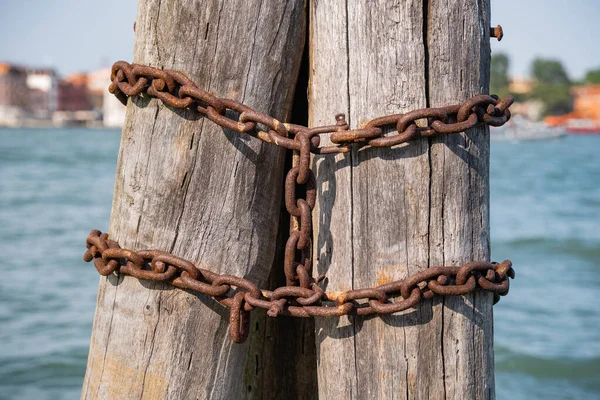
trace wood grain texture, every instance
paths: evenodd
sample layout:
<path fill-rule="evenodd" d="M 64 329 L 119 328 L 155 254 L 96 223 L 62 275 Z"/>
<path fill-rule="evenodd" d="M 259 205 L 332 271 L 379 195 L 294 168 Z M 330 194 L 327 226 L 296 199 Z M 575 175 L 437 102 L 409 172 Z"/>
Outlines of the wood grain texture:
<path fill-rule="evenodd" d="M 265 284 L 273 261 L 278 222 L 284 154 L 281 149 L 223 129 L 191 112 L 172 109 L 155 100 L 138 98 L 129 102 L 120 148 L 110 229 L 111 237 L 127 248 L 166 250 L 211 270 L 243 276 L 259 284 Z M 101 280 L 82 399 L 232 399 L 240 396 L 247 345 L 233 344 L 228 335 L 228 311 L 210 298 L 173 288 L 168 285 L 123 277 L 110 276 Z M 218 95 L 235 99 L 283 120 L 288 119 L 304 41 L 305 12 L 303 0 L 278 1 L 139 0 L 133 62 L 186 72 L 198 85 Z"/>
<path fill-rule="evenodd" d="M 328 273 L 327 290 L 335 291 L 374 286 L 405 277 L 431 266 L 455 265 L 475 259 L 489 259 L 489 210 L 488 170 L 489 144 L 484 127 L 450 137 L 418 141 L 389 149 L 357 148 L 347 155 L 313 157 L 313 165 L 317 176 L 318 194 L 314 217 L 316 274 Z M 310 118 L 312 126 L 330 123 L 336 112 L 344 112 L 353 128 L 374 117 L 429 106 L 439 106 L 461 102 L 472 95 L 486 92 L 489 72 L 489 0 L 464 0 L 455 3 L 429 0 L 356 2 L 312 0 L 310 4 L 310 49 L 311 53 Z M 425 301 L 416 308 L 389 316 L 364 318 L 316 319 L 319 399 L 359 399 L 490 398 L 494 397 L 491 298 L 483 293 L 471 296 Z"/>
<path fill-rule="evenodd" d="M 479 127 L 460 135 L 444 136 L 433 140 L 430 154 L 432 173 L 431 177 L 430 258 L 432 265 L 456 265 L 472 260 L 490 260 L 489 201 L 489 127 Z M 429 101 L 432 106 L 440 106 L 488 92 L 490 57 L 489 27 L 490 23 L 490 3 L 486 0 L 462 0 L 451 2 L 430 0 L 428 30 L 429 74 Z M 479 399 L 495 399 L 493 353 L 493 324 L 492 297 L 490 293 L 479 292 L 465 297 L 451 297 L 443 299 L 441 334 L 444 368 L 444 392 L 446 397 L 452 399 L 474 398 Z"/>

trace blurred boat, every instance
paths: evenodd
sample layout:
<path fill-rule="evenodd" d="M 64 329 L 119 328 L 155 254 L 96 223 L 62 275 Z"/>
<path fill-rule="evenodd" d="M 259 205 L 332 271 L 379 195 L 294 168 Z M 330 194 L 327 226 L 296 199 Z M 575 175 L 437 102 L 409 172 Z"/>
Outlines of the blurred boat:
<path fill-rule="evenodd" d="M 570 119 L 567 123 L 566 127 L 569 134 L 600 134 L 600 121 L 595 120 L 591 119 L 581 118 L 576 119 Z"/>
<path fill-rule="evenodd" d="M 532 121 L 520 116 L 515 116 L 507 123 L 501 127 L 490 127 L 490 136 L 491 140 L 507 140 L 514 141 L 537 140 L 553 139 L 563 137 L 567 135 L 566 130 L 562 127 L 554 127 L 550 126 L 545 123 Z"/>

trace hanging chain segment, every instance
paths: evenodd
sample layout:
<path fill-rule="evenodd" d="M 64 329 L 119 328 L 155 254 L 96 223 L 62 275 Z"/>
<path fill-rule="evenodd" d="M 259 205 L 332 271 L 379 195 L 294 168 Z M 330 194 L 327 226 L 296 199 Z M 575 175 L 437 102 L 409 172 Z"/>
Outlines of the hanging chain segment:
<path fill-rule="evenodd" d="M 423 299 L 429 299 L 436 295 L 462 295 L 479 290 L 494 292 L 494 303 L 509 291 L 509 278 L 515 278 L 511 262 L 493 263 L 482 261 L 467 263 L 462 266 L 430 267 L 408 278 L 375 287 L 341 292 L 327 292 L 318 284 L 324 277 L 312 278 L 312 212 L 316 203 L 316 179 L 310 167 L 311 154 L 331 154 L 348 152 L 353 144 L 388 147 L 437 134 L 459 133 L 479 125 L 501 126 L 509 120 L 512 96 L 501 99 L 494 95 L 479 95 L 453 106 L 421 109 L 404 114 L 394 114 L 373 119 L 357 129 L 350 130 L 343 114 L 336 115 L 336 125 L 313 127 L 285 123 L 231 99 L 220 98 L 198 87 L 183 73 L 119 61 L 113 65 L 109 90 L 126 105 L 128 97 L 147 96 L 157 98 L 170 107 L 198 112 L 223 128 L 246 134 L 293 151 L 293 165 L 286 175 L 284 195 L 285 206 L 290 215 L 290 235 L 286 243 L 283 268 L 287 284 L 272 291 L 259 289 L 257 285 L 246 279 L 199 268 L 190 262 L 166 252 L 155 250 L 135 251 L 123 249 L 105 233 L 95 230 L 88 236 L 84 261 L 92 261 L 100 274 L 122 273 L 141 279 L 168 282 L 177 287 L 206 294 L 230 309 L 230 337 L 239 344 L 247 339 L 250 322 L 250 311 L 256 307 L 265 308 L 269 316 L 286 315 L 298 317 L 386 314 L 402 311 L 414 306 Z M 321 146 L 321 135 L 328 135 L 333 145 Z M 396 133 L 385 135 L 391 126 Z"/>

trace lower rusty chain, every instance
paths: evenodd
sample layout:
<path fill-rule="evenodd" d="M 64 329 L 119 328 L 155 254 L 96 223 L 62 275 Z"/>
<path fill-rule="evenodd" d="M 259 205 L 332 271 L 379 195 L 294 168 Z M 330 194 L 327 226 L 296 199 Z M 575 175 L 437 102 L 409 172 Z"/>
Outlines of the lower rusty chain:
<path fill-rule="evenodd" d="M 141 279 L 168 282 L 179 288 L 186 289 L 212 296 L 220 303 L 230 308 L 230 334 L 233 341 L 239 343 L 246 341 L 249 332 L 250 318 L 249 312 L 256 307 L 265 308 L 269 316 L 285 315 L 297 317 L 335 317 L 346 315 L 390 314 L 412 308 L 423 299 L 429 299 L 436 295 L 462 295 L 482 290 L 494 293 L 494 303 L 509 291 L 509 278 L 515 278 L 512 263 L 506 260 L 501 263 L 491 263 L 483 261 L 472 262 L 459 266 L 430 267 L 405 279 L 391 282 L 372 288 L 357 289 L 344 292 L 326 292 L 318 284 L 321 279 L 303 278 L 311 280 L 305 285 L 280 287 L 272 291 L 260 289 L 250 280 L 226 274 L 219 274 L 196 266 L 192 263 L 167 252 L 156 250 L 133 251 L 121 248 L 116 241 L 108 239 L 108 234 L 93 229 L 87 239 L 87 250 L 84 255 L 85 262 L 92 261 L 100 274 L 106 276 L 115 273 L 125 274 Z M 298 264 L 298 270 L 304 270 L 304 265 Z"/>

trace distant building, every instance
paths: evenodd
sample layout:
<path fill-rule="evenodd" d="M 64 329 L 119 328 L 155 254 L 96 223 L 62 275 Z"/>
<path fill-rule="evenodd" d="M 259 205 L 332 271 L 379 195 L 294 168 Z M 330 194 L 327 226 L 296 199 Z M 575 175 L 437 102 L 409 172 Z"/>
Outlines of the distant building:
<path fill-rule="evenodd" d="M 528 79 L 515 77 L 510 80 L 509 87 L 509 91 L 512 93 L 521 94 L 525 94 L 530 93 L 533 87 L 533 81 Z"/>
<path fill-rule="evenodd" d="M 101 110 L 104 106 L 104 93 L 107 92 L 110 83 L 111 69 L 109 68 L 105 68 L 88 74 L 88 79 L 87 83 L 88 95 L 90 102 L 94 109 Z"/>
<path fill-rule="evenodd" d="M 58 93 L 58 111 L 85 111 L 92 110 L 93 106 L 88 96 L 88 75 L 83 73 L 77 73 L 69 76 L 59 82 Z"/>
<path fill-rule="evenodd" d="M 565 115 L 557 116 L 552 116 L 546 117 L 545 121 L 551 125 L 565 125 L 568 131 L 572 133 L 595 133 L 600 132 L 600 85 L 594 84 L 572 87 L 571 92 L 574 98 L 573 103 L 573 111 Z"/>
<path fill-rule="evenodd" d="M 70 75 L 61 80 L 53 69 L 43 69 L 29 68 L 8 63 L 0 63 L 0 126 L 55 126 L 76 125 L 122 127 L 126 108 L 107 90 L 110 83 L 111 68 L 107 68 L 90 73 L 79 73 Z"/>
<path fill-rule="evenodd" d="M 580 118 L 592 119 L 593 120 L 600 121 L 600 84 L 589 85 L 577 86 L 572 89 L 572 93 L 574 97 L 573 112 Z"/>
<path fill-rule="evenodd" d="M 108 90 L 107 89 L 104 95 L 103 112 L 103 116 L 104 126 L 114 128 L 119 128 L 123 126 L 125 118 L 126 111 L 126 107 L 112 94 Z"/>
<path fill-rule="evenodd" d="M 0 63 L 0 125 L 16 125 L 28 106 L 29 100 L 29 92 L 27 84 L 27 72 L 24 67 L 13 65 L 6 63 Z"/>
<path fill-rule="evenodd" d="M 0 66 L 0 105 L 5 106 L 14 106 L 22 108 L 26 108 L 28 104 L 27 70 L 23 67 L 13 65 L 6 63 L 2 63 Z"/>
<path fill-rule="evenodd" d="M 522 102 L 515 102 L 510 108 L 511 114 L 516 115 L 521 115 L 525 117 L 530 120 L 535 121 L 539 120 L 541 116 L 544 109 L 544 105 L 540 100 L 534 99 L 530 99 Z"/>
<path fill-rule="evenodd" d="M 103 120 L 103 125 L 111 127 L 122 127 L 124 120 L 125 108 L 113 95 L 108 92 L 108 87 L 110 83 L 111 68 L 106 68 L 86 74 L 76 74 L 66 77 L 61 84 L 61 89 L 59 97 L 60 111 L 94 111 L 102 114 Z M 63 118 L 74 118 L 75 114 L 58 114 L 55 119 L 59 124 Z M 77 115 L 85 115 L 80 113 Z"/>
<path fill-rule="evenodd" d="M 52 113 L 58 109 L 58 78 L 54 70 L 50 69 L 32 69 L 27 71 L 27 85 L 30 92 L 29 95 L 29 102 L 28 109 L 34 112 Z"/>
<path fill-rule="evenodd" d="M 94 104 L 100 103 L 100 107 L 102 108 L 104 126 L 118 128 L 123 126 L 126 108 L 117 98 L 107 90 L 110 84 L 111 68 L 107 68 L 88 74 L 88 89 L 91 96 L 95 99 Z"/>

